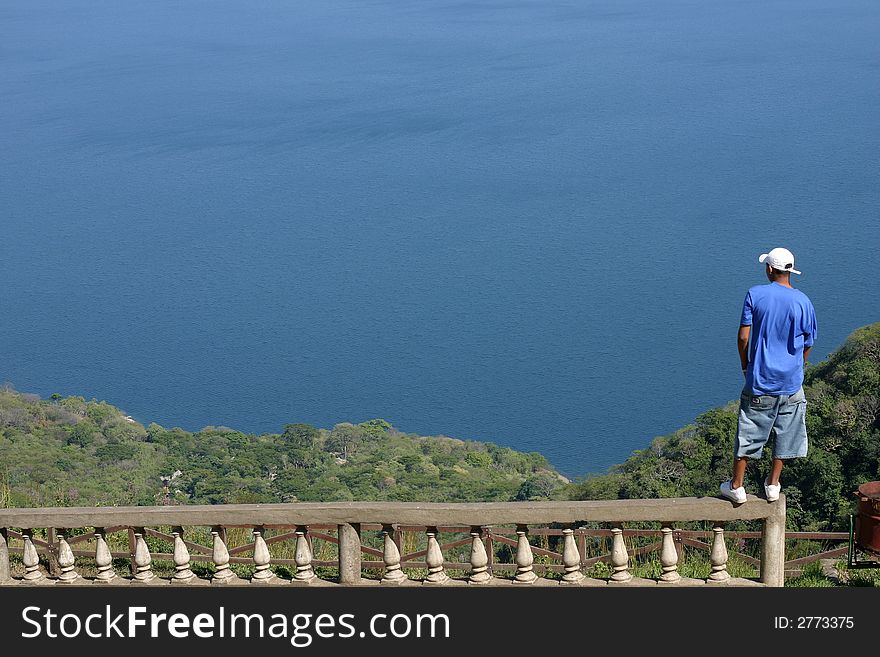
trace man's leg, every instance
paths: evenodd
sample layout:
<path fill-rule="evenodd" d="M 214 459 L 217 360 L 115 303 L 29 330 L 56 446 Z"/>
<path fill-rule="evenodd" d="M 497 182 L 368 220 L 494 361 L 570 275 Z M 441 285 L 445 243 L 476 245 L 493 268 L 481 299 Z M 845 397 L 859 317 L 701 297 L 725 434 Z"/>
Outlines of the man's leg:
<path fill-rule="evenodd" d="M 802 389 L 787 398 L 781 406 L 773 427 L 775 435 L 774 462 L 775 469 L 777 460 L 807 456 L 808 446 L 806 427 L 806 398 Z M 782 463 L 777 466 L 781 471 Z"/>
<path fill-rule="evenodd" d="M 748 458 L 744 457 L 739 457 L 734 459 L 733 476 L 731 480 L 731 488 L 738 488 L 743 486 L 744 478 L 748 462 Z"/>
<path fill-rule="evenodd" d="M 752 395 L 748 391 L 744 391 L 741 396 L 734 453 L 733 474 L 730 483 L 731 488 L 738 488 L 743 486 L 745 474 L 749 458 L 756 459 L 760 458 L 764 447 L 768 440 L 777 414 L 778 397 Z"/>
<path fill-rule="evenodd" d="M 767 482 L 771 485 L 778 485 L 781 472 L 783 468 L 784 461 L 778 458 L 774 458 L 772 462 L 771 471 L 767 478 Z"/>

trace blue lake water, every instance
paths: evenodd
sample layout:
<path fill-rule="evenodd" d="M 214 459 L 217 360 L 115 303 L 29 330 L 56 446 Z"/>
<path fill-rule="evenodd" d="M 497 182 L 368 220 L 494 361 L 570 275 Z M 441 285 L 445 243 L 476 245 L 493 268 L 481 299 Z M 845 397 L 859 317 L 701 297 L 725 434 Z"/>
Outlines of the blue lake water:
<path fill-rule="evenodd" d="M 601 471 L 712 407 L 737 397 L 742 382 L 734 338 L 745 289 L 763 281 L 757 255 L 779 245 L 792 249 L 804 274 L 795 284 L 813 299 L 819 319 L 818 361 L 858 326 L 880 319 L 880 288 L 876 283 L 880 229 L 880 4 L 872 0 L 616 0 L 604 2 L 286 1 L 9 1 L 0 4 L 0 378 L 23 391 L 82 395 L 107 400 L 145 422 L 195 429 L 221 424 L 253 432 L 279 431 L 287 421 L 323 425 L 383 417 L 405 431 L 483 440 L 542 453 L 569 476 Z"/>

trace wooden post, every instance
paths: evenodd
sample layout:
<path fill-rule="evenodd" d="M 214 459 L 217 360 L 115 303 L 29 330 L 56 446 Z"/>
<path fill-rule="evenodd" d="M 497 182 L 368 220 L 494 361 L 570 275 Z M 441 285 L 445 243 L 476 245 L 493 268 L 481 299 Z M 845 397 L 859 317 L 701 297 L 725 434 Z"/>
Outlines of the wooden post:
<path fill-rule="evenodd" d="M 578 549 L 580 556 L 580 566 L 583 567 L 586 561 L 587 557 L 587 545 L 586 536 L 585 532 L 581 529 L 578 533 Z"/>
<path fill-rule="evenodd" d="M 494 543 L 493 536 L 491 532 L 491 528 L 486 528 L 485 542 L 488 560 L 487 567 L 487 572 L 492 576 L 494 576 Z"/>
<path fill-rule="evenodd" d="M 58 577 L 61 571 L 58 561 L 58 547 L 56 541 L 56 528 L 48 528 L 47 533 L 47 558 L 49 575 L 53 577 Z"/>
<path fill-rule="evenodd" d="M 684 555 L 684 547 L 681 530 L 677 529 L 673 529 L 673 537 L 675 549 L 676 550 L 678 563 L 682 563 Z"/>
<path fill-rule="evenodd" d="M 131 575 L 133 576 L 137 574 L 136 558 L 137 544 L 134 529 L 133 527 L 128 527 L 128 539 L 129 549 L 130 567 Z"/>

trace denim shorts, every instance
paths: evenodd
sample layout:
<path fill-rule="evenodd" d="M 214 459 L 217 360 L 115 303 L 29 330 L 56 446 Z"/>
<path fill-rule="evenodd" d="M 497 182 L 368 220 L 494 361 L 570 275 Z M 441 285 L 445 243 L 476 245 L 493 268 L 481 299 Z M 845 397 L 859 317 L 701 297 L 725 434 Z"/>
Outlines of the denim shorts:
<path fill-rule="evenodd" d="M 774 458 L 787 459 L 806 456 L 808 444 L 805 420 L 806 400 L 803 387 L 793 394 L 777 396 L 765 395 L 754 395 L 748 389 L 742 392 L 738 421 L 735 456 L 756 459 L 761 457 L 764 446 L 771 437 L 774 439 L 773 454 Z"/>

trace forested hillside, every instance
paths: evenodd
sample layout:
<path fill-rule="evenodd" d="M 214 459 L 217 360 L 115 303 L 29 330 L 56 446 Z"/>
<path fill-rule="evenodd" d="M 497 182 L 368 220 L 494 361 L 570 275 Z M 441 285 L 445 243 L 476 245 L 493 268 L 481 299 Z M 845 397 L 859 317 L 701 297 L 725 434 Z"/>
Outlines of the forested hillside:
<path fill-rule="evenodd" d="M 790 461 L 782 473 L 781 481 L 787 502 L 789 528 L 807 530 L 834 529 L 846 531 L 853 498 L 851 493 L 861 483 L 880 479 L 880 322 L 855 331 L 844 345 L 818 366 L 808 366 L 804 388 L 808 399 L 807 420 L 810 447 L 807 458 Z M 717 495 L 718 483 L 730 477 L 739 401 L 711 410 L 698 417 L 695 423 L 667 436 L 656 438 L 648 448 L 635 452 L 626 462 L 611 469 L 608 474 L 594 477 L 568 487 L 566 494 L 571 499 L 611 499 L 624 498 Z M 769 470 L 770 455 L 766 449 L 763 460 L 749 466 L 745 487 L 751 493 L 763 492 L 763 478 Z"/>
<path fill-rule="evenodd" d="M 42 399 L 7 388 L 0 391 L 0 506 L 179 504 L 351 500 L 464 501 L 506 501 L 516 499 L 547 499 L 564 481 L 539 453 L 526 454 L 488 443 L 403 434 L 382 419 L 356 424 L 342 423 L 329 430 L 302 424 L 288 424 L 280 434 L 251 435 L 223 427 L 207 427 L 195 433 L 176 428 L 167 429 L 155 424 L 144 427 L 109 404 L 79 397 Z"/>

